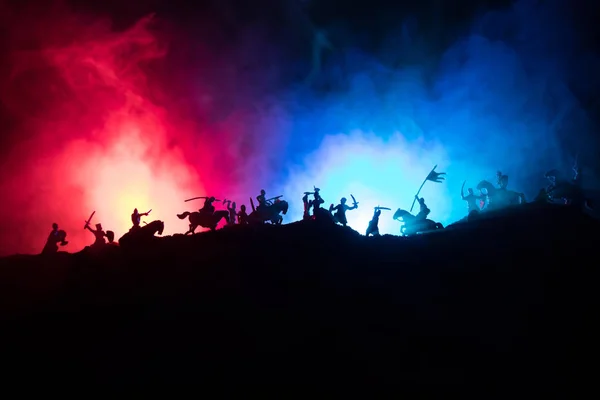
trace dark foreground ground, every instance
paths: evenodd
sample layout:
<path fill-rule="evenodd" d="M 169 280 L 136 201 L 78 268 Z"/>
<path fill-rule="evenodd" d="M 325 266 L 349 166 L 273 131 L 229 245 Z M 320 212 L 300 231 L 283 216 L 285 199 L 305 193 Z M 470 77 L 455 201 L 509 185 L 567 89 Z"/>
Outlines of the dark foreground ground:
<path fill-rule="evenodd" d="M 180 389 L 189 386 L 209 395 L 262 386 L 285 395 L 307 385 L 352 390 L 359 385 L 378 391 L 392 384 L 394 391 L 417 390 L 423 394 L 473 390 L 485 399 L 496 393 L 515 395 L 550 393 L 562 388 L 570 394 L 594 388 L 597 366 L 597 345 L 599 225 L 574 209 L 526 207 L 510 214 L 450 228 L 442 232 L 409 239 L 396 237 L 365 238 L 348 229 L 301 223 L 255 229 L 230 229 L 188 237 L 164 237 L 142 252 L 111 248 L 99 256 L 86 251 L 74 255 L 60 254 L 55 257 L 17 256 L 0 260 L 1 352 L 3 390 L 13 386 L 31 390 L 60 386 L 68 388 L 125 386 L 146 389 L 165 383 Z"/>

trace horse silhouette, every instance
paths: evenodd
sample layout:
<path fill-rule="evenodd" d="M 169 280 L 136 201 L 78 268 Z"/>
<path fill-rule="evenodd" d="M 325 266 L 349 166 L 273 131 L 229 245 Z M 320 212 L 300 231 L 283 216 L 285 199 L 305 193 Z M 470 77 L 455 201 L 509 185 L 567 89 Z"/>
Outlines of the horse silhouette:
<path fill-rule="evenodd" d="M 420 219 L 413 215 L 409 212 L 400 208 L 394 213 L 393 220 L 398 220 L 402 219 L 404 223 L 400 231 L 401 235 L 406 236 L 410 236 L 434 230 L 443 229 L 444 227 L 442 224 L 429 219 Z"/>
<path fill-rule="evenodd" d="M 142 245 L 153 239 L 155 236 L 155 234 L 162 235 L 164 228 L 164 222 L 160 220 L 155 220 L 143 226 L 133 227 L 119 239 L 119 245 L 123 247 L 137 245 Z"/>
<path fill-rule="evenodd" d="M 493 184 L 488 181 L 484 180 L 477 185 L 477 189 L 480 190 L 485 189 L 488 197 L 488 204 L 487 208 L 491 210 L 494 209 L 498 209 L 514 205 L 522 204 L 526 203 L 525 194 L 509 190 L 496 188 Z"/>
<path fill-rule="evenodd" d="M 228 210 L 217 210 L 212 213 L 200 212 L 185 212 L 181 214 L 177 214 L 178 219 L 182 219 L 189 218 L 189 230 L 184 234 L 194 234 L 196 229 L 200 226 L 201 227 L 208 228 L 214 231 L 219 223 L 223 218 L 228 224 L 230 219 Z"/>
<path fill-rule="evenodd" d="M 285 215 L 287 213 L 289 206 L 288 202 L 284 200 L 276 200 L 275 202 L 264 207 L 265 208 L 257 209 L 248 215 L 248 222 L 251 224 L 263 224 L 266 222 L 279 225 L 283 222 L 283 216 L 279 214 Z"/>

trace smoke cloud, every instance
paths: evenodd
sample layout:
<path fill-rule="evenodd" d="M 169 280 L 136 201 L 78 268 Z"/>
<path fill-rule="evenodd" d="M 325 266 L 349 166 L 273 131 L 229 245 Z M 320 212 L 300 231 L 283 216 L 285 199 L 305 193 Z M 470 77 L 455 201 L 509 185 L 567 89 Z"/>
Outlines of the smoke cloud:
<path fill-rule="evenodd" d="M 348 213 L 349 225 L 363 233 L 376 205 L 393 208 L 379 220 L 381 233 L 398 233 L 399 223 L 390 219 L 395 208 L 410 208 L 415 192 L 433 166 L 448 174 L 446 183 L 427 183 L 421 193 L 432 210 L 431 218 L 447 224 L 463 217 L 467 210 L 458 193 L 464 180 L 472 188 L 482 179 L 492 180 L 498 169 L 510 176 L 510 187 L 531 197 L 543 184 L 543 171 L 558 167 L 568 171 L 575 155 L 590 167 L 593 159 L 592 122 L 582 103 L 581 92 L 599 83 L 578 65 L 598 65 L 597 58 L 578 45 L 579 36 L 558 2 L 521 1 L 509 9 L 481 14 L 440 51 L 423 40 L 414 17 L 390 27 L 383 49 L 373 51 L 342 35 L 343 26 L 326 27 L 331 45 L 315 52 L 314 40 L 325 38 L 292 3 L 272 8 L 278 22 L 264 18 L 242 24 L 240 14 L 221 2 L 191 29 L 178 27 L 177 19 L 165 11 L 124 23 L 54 5 L 42 9 L 2 8 L 2 28 L 10 34 L 1 49 L 8 61 L 0 79 L 3 169 L 0 173 L 0 193 L 3 199 L 0 254 L 40 252 L 53 221 L 68 231 L 68 251 L 77 251 L 93 241 L 90 233 L 81 228 L 92 211 L 97 211 L 93 219 L 120 236 L 130 228 L 129 216 L 135 207 L 166 223 L 165 234 L 186 231 L 188 222 L 178 220 L 174 214 L 201 207 L 182 200 L 207 195 L 237 199 L 238 206 L 263 188 L 272 196 L 283 194 L 292 205 L 286 221 L 301 219 L 303 192 L 319 186 L 327 205 L 354 194 L 360 203 L 359 209 Z M 404 64 L 388 62 L 407 52 L 417 55 Z"/>

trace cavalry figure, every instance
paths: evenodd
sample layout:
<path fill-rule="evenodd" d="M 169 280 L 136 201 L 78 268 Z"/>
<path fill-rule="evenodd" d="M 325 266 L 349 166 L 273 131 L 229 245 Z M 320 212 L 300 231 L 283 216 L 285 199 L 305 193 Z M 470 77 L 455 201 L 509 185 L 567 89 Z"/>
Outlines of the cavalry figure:
<path fill-rule="evenodd" d="M 400 221 L 405 223 L 401 227 L 400 232 L 402 236 L 410 236 L 430 231 L 442 229 L 444 228 L 442 224 L 432 220 L 413 215 L 409 212 L 400 208 L 394 213 L 393 219 Z"/>
<path fill-rule="evenodd" d="M 189 218 L 189 228 L 185 235 L 194 234 L 196 229 L 200 227 L 208 228 L 214 231 L 219 223 L 223 218 L 229 224 L 229 211 L 225 210 L 216 210 L 213 204 L 214 202 L 219 201 L 214 197 L 207 197 L 203 196 L 186 200 L 186 202 L 192 200 L 201 199 L 205 200 L 203 207 L 197 212 L 189 212 L 187 211 L 181 214 L 176 214 L 179 219 Z"/>
<path fill-rule="evenodd" d="M 287 214 L 289 206 L 288 202 L 284 200 L 281 200 L 282 195 L 277 196 L 269 199 L 264 198 L 265 191 L 261 189 L 261 194 L 256 198 L 260 205 L 248 215 L 247 219 L 249 224 L 263 224 L 267 222 L 278 225 L 282 224 L 283 220 L 283 215 Z"/>
<path fill-rule="evenodd" d="M 499 170 L 497 173 L 497 182 L 499 186 L 498 189 L 488 181 L 484 180 L 477 185 L 477 189 L 483 192 L 485 190 L 487 195 L 488 203 L 486 209 L 492 210 L 499 209 L 510 206 L 522 204 L 526 203 L 525 194 L 509 190 L 507 188 L 509 180 L 507 175 L 502 174 Z"/>

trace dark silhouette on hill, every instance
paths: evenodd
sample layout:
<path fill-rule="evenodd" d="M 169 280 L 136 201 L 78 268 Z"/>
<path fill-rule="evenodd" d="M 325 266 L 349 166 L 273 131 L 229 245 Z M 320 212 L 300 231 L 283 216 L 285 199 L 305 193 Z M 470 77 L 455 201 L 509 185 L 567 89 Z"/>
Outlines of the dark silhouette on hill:
<path fill-rule="evenodd" d="M 391 236 L 365 237 L 350 229 L 308 220 L 287 225 L 235 226 L 196 235 L 155 238 L 141 247 L 107 246 L 101 253 L 88 248 L 78 253 L 11 257 L 0 260 L 0 302 L 3 319 L 2 340 L 5 382 L 67 379 L 70 383 L 150 387 L 162 382 L 205 389 L 216 384 L 224 392 L 248 383 L 274 389 L 283 384 L 332 386 L 345 391 L 364 384 L 376 389 L 392 383 L 397 391 L 418 388 L 421 393 L 453 391 L 485 387 L 485 394 L 520 391 L 553 392 L 565 383 L 578 388 L 592 379 L 598 330 L 594 323 L 598 305 L 597 274 L 600 224 L 571 207 L 529 204 L 499 213 L 488 212 L 468 223 L 458 223 L 433 233 L 409 238 Z"/>

